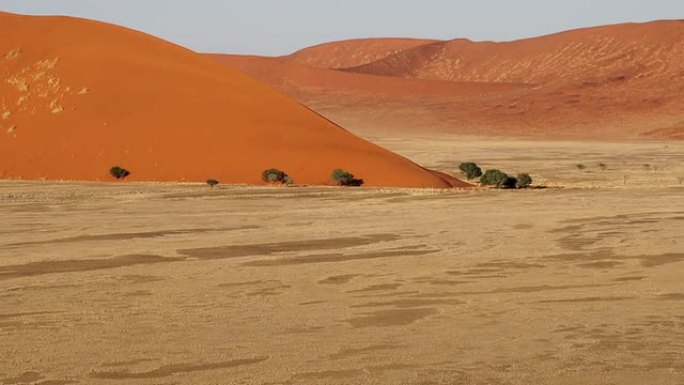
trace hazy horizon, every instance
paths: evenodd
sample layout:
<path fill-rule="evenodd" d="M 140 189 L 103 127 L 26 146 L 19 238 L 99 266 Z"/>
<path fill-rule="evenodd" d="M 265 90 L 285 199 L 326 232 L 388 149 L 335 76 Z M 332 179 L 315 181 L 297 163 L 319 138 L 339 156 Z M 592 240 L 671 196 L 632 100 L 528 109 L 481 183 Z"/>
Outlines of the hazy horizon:
<path fill-rule="evenodd" d="M 466 2 L 443 0 L 426 0 L 419 2 L 408 0 L 349 0 L 343 3 L 329 3 L 318 0 L 293 0 L 286 2 L 275 0 L 230 1 L 212 0 L 188 2 L 181 0 L 118 0 L 114 2 L 97 2 L 86 0 L 45 1 L 41 0 L 0 0 L 0 11 L 24 14 L 77 16 L 109 22 L 145 32 L 201 52 L 267 55 L 284 55 L 306 47 L 333 41 L 374 37 L 428 38 L 444 40 L 456 38 L 465 38 L 477 41 L 507 41 L 540 36 L 580 28 L 621 23 L 684 18 L 684 3 L 680 0 L 656 0 L 645 3 L 641 0 L 606 0 L 597 5 L 595 1 L 581 0 L 556 4 L 542 0 L 523 0 L 515 2 L 496 0 L 481 1 L 477 4 L 460 5 Z"/>

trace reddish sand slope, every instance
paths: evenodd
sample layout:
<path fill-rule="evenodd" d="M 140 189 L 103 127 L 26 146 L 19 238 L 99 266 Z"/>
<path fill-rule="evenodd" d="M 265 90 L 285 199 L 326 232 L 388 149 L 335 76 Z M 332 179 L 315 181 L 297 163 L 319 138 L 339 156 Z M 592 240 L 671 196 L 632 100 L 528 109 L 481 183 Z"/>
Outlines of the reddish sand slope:
<path fill-rule="evenodd" d="M 661 21 L 642 24 L 628 24 L 578 30 L 537 38 L 507 43 L 476 43 L 465 40 L 434 42 L 405 50 L 370 64 L 342 70 L 325 70 L 292 62 L 291 58 L 264 59 L 225 57 L 221 59 L 270 84 L 356 132 L 366 134 L 394 132 L 422 133 L 433 131 L 480 135 L 494 135 L 560 138 L 632 139 L 637 138 L 684 139 L 684 21 Z"/>
<path fill-rule="evenodd" d="M 272 167 L 284 169 L 300 184 L 330 184 L 329 175 L 334 168 L 348 169 L 371 186 L 444 187 L 464 183 L 438 176 L 395 154 L 360 139 L 287 97 L 233 69 L 196 53 L 141 33 L 97 22 L 63 17 L 29 17 L 0 13 L 0 176 L 5 178 L 99 180 L 109 180 L 109 167 L 119 165 L 132 171 L 131 180 L 150 181 L 203 181 L 211 177 L 226 183 L 260 183 L 261 170 Z"/>
<path fill-rule="evenodd" d="M 684 21 L 660 21 L 642 24 L 626 24 L 576 30 L 547 36 L 504 43 L 476 42 L 461 39 L 424 45 L 403 51 L 375 62 L 348 70 L 352 71 L 383 75 L 439 80 L 542 83 L 557 82 L 595 82 L 649 78 L 664 81 L 680 77 L 684 68 Z"/>
<path fill-rule="evenodd" d="M 431 95 L 476 94 L 498 91 L 519 90 L 533 87 L 522 84 L 504 83 L 482 83 L 447 81 L 431 81 L 427 82 L 420 79 L 397 78 L 367 74 L 360 74 L 309 66 L 292 60 L 288 57 L 269 57 L 230 55 L 208 54 L 207 56 L 241 70 L 252 76 L 266 81 L 273 86 L 291 94 L 306 94 L 310 92 L 315 93 L 324 90 L 340 94 L 363 95 L 408 95 L 426 93 Z"/>
<path fill-rule="evenodd" d="M 374 39 L 361 39 L 342 41 L 323 44 L 298 51 L 288 57 L 292 60 L 315 67 L 336 69 L 340 68 L 355 67 L 374 62 L 408 49 L 431 43 L 437 42 L 436 40 L 418 39 L 384 38 L 378 38 Z"/>

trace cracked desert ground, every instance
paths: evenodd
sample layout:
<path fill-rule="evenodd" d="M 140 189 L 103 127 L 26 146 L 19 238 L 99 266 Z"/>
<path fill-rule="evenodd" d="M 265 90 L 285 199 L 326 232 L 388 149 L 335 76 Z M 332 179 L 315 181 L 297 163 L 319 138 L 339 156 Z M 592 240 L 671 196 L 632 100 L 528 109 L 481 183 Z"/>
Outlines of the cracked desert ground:
<path fill-rule="evenodd" d="M 619 143 L 522 141 L 467 138 L 370 138 L 424 165 L 452 172 L 461 161 L 477 160 L 483 167 L 529 173 L 548 188 L 527 191 L 288 188 L 121 183 L 0 182 L 0 384 L 650 384 L 683 384 L 684 376 L 684 143 L 630 142 Z"/>

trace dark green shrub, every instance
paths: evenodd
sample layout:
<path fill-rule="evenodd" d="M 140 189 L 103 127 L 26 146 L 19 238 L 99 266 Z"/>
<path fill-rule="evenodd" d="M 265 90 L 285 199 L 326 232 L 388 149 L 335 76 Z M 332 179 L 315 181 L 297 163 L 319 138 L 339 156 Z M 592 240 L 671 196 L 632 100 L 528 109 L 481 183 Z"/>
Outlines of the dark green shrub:
<path fill-rule="evenodd" d="M 286 173 L 278 169 L 272 168 L 266 170 L 262 172 L 262 181 L 269 183 L 286 183 L 289 177 Z"/>
<path fill-rule="evenodd" d="M 533 181 L 533 180 L 529 174 L 525 173 L 522 173 L 517 175 L 517 182 L 515 186 L 516 187 L 520 189 L 522 189 L 529 188 Z"/>
<path fill-rule="evenodd" d="M 466 176 L 468 180 L 471 180 L 482 176 L 482 171 L 480 167 L 476 164 L 472 162 L 466 162 L 460 164 L 459 169 Z"/>
<path fill-rule="evenodd" d="M 212 188 L 220 183 L 218 181 L 214 179 L 208 179 L 206 182 L 207 186 L 208 185 Z"/>
<path fill-rule="evenodd" d="M 127 170 L 118 166 L 117 166 L 110 168 L 110 174 L 114 177 L 119 180 L 123 180 L 128 176 L 130 175 L 130 172 Z"/>
<path fill-rule="evenodd" d="M 349 182 L 350 181 L 354 178 L 354 175 L 341 169 L 336 169 L 332 172 L 331 177 L 337 184 L 342 185 Z"/>
<path fill-rule="evenodd" d="M 511 183 L 507 174 L 501 171 L 496 169 L 488 170 L 481 176 L 480 181 L 481 185 L 491 186 L 495 186 L 499 188 L 503 188 L 507 183 Z"/>
<path fill-rule="evenodd" d="M 332 180 L 339 186 L 349 186 L 358 187 L 363 185 L 364 183 L 363 179 L 358 179 L 352 174 L 348 172 L 341 169 L 335 169 L 331 175 Z"/>

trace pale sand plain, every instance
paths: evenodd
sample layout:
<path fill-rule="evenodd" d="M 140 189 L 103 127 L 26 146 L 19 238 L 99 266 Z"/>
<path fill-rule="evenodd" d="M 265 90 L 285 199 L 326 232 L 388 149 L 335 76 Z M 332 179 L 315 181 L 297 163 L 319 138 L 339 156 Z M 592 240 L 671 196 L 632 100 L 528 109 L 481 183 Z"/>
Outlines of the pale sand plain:
<path fill-rule="evenodd" d="M 684 384 L 684 184 L 684 143 L 598 143 L 457 139 L 441 138 L 374 140 L 428 167 L 451 172 L 460 161 L 472 160 L 510 172 L 528 171 L 548 188 L 528 191 L 287 188 L 114 183 L 110 184 L 0 181 L 0 384 L 654 384 Z M 588 166 L 584 172 L 575 167 L 578 162 Z"/>

